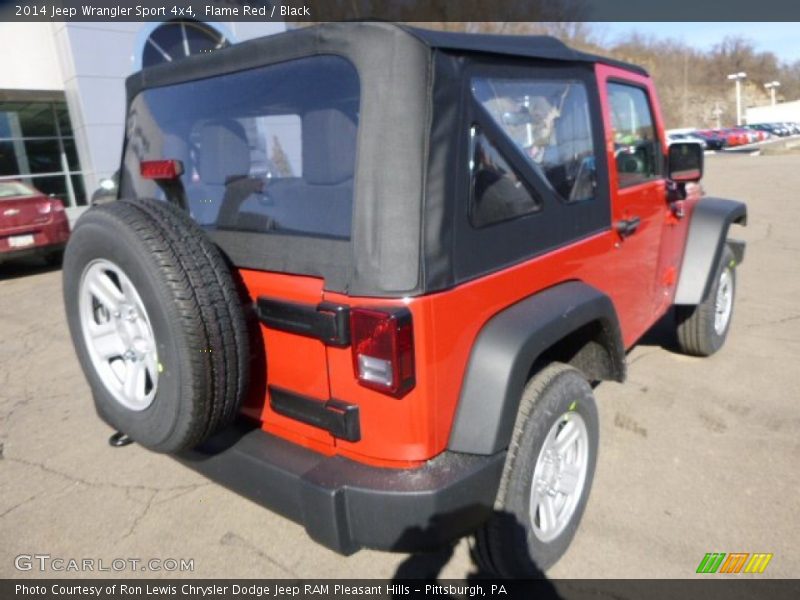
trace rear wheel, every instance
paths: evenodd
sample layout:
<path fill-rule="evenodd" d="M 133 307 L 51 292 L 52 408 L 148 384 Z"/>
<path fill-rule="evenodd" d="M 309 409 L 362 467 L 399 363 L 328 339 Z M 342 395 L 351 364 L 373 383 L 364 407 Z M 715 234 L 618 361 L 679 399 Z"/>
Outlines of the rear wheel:
<path fill-rule="evenodd" d="M 242 307 L 231 275 L 213 243 L 185 215 L 167 208 L 163 218 L 156 218 L 157 209 L 147 210 L 145 200 L 138 204 L 120 201 L 89 209 L 78 222 L 68 244 L 63 269 L 65 306 L 73 342 L 94 397 L 96 409 L 105 421 L 145 447 L 162 452 L 176 452 L 195 446 L 235 417 L 245 392 L 249 354 Z"/>
<path fill-rule="evenodd" d="M 475 557 L 483 569 L 502 577 L 531 577 L 540 575 L 563 555 L 574 536 L 586 505 L 595 469 L 599 434 L 597 410 L 590 385 L 579 371 L 567 365 L 555 363 L 546 367 L 530 380 L 524 391 L 493 515 L 475 537 Z"/>
<path fill-rule="evenodd" d="M 695 306 L 676 306 L 677 336 L 679 348 L 686 354 L 697 356 L 710 356 L 719 350 L 725 343 L 732 320 L 736 286 L 735 259 L 730 249 L 726 246 L 716 270 L 713 284 L 707 299 Z"/>

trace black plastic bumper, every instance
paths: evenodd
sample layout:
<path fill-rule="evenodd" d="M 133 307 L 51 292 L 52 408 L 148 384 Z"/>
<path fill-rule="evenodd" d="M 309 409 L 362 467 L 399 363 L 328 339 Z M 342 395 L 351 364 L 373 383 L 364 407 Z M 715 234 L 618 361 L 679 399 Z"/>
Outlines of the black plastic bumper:
<path fill-rule="evenodd" d="M 45 245 L 33 246 L 25 248 L 4 251 L 0 252 L 0 264 L 10 261 L 39 256 L 44 256 L 56 252 L 64 250 L 66 246 L 66 242 L 57 242 L 59 243 Z"/>
<path fill-rule="evenodd" d="M 236 426 L 217 435 L 199 448 L 179 455 L 179 460 L 212 480 L 304 526 L 314 540 L 342 554 L 350 554 L 364 547 L 386 550 L 411 552 L 435 548 L 469 533 L 482 523 L 491 513 L 505 458 L 505 451 L 489 457 L 445 452 L 419 468 L 406 470 L 385 469 L 367 466 L 341 457 L 326 457 L 259 430 Z"/>

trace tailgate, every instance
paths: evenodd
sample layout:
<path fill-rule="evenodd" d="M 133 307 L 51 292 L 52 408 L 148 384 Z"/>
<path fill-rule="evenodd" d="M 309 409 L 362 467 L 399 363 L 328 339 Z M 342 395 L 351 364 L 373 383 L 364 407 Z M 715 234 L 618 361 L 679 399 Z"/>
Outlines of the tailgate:
<path fill-rule="evenodd" d="M 251 367 L 251 388 L 243 412 L 249 417 L 260 420 L 263 428 L 333 447 L 333 436 L 325 430 L 278 413 L 274 405 L 288 396 L 298 402 L 318 402 L 320 410 L 330 396 L 327 368 L 326 346 L 318 339 L 289 331 L 287 327 L 269 327 L 255 319 L 253 320 L 259 333 L 251 338 L 253 361 Z M 323 300 L 323 279 L 261 271 L 239 270 L 254 305 L 260 300 L 295 308 L 299 311 L 312 310 Z"/>

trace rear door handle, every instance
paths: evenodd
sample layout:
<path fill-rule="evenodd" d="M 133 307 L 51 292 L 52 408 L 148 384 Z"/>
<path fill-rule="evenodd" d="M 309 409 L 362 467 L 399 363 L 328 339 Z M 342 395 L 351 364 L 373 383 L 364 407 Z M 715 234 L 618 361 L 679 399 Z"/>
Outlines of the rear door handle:
<path fill-rule="evenodd" d="M 631 218 L 619 220 L 615 224 L 615 229 L 623 238 L 631 235 L 637 231 L 641 221 L 640 217 L 629 217 Z"/>

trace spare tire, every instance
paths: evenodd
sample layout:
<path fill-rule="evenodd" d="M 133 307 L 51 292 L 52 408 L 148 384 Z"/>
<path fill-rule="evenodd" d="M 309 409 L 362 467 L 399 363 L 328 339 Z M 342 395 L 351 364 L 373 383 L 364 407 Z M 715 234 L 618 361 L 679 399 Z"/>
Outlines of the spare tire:
<path fill-rule="evenodd" d="M 195 446 L 234 419 L 246 393 L 249 360 L 248 339 L 241 298 L 230 270 L 215 245 L 186 214 L 173 206 L 153 200 L 116 201 L 89 209 L 77 222 L 66 249 L 63 267 L 63 291 L 70 333 L 101 419 L 142 445 L 157 452 L 178 452 Z"/>

